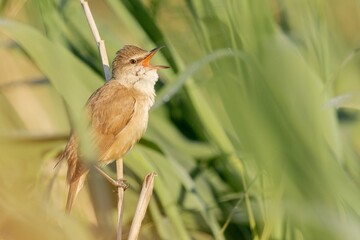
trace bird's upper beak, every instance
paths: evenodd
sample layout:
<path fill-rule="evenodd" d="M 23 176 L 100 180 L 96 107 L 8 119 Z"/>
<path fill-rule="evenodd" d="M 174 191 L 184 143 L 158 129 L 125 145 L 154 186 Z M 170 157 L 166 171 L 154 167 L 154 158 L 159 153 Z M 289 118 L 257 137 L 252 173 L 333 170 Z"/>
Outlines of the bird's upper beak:
<path fill-rule="evenodd" d="M 145 67 L 147 67 L 155 69 L 164 69 L 169 68 L 171 67 L 160 65 L 152 66 L 150 63 L 150 59 L 162 48 L 165 46 L 161 46 L 159 47 L 158 47 L 150 51 L 148 55 L 141 61 L 141 65 Z"/>

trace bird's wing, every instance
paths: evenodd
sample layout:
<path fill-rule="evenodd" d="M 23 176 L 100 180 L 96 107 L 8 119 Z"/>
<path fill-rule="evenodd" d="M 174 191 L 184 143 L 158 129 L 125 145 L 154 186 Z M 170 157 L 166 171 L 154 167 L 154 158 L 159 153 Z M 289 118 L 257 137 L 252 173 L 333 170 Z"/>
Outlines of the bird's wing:
<path fill-rule="evenodd" d="M 114 81 L 110 81 L 92 95 L 87 104 L 88 113 L 91 120 L 91 127 L 95 134 L 94 139 L 99 152 L 99 156 L 103 155 L 114 142 L 116 135 L 124 129 L 133 116 L 136 101 L 129 90 L 125 87 L 119 84 Z"/>

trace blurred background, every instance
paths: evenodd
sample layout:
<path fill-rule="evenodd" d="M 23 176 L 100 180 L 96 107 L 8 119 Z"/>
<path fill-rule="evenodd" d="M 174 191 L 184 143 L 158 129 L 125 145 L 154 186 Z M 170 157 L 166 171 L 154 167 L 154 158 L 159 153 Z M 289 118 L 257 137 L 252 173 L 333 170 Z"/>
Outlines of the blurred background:
<path fill-rule="evenodd" d="M 143 178 L 149 172 L 157 172 L 154 193 L 141 232 L 140 239 L 300 239 L 360 239 L 360 120 L 358 111 L 360 107 L 360 2 L 355 0 L 185 0 L 90 0 L 89 4 L 111 60 L 124 44 L 133 44 L 149 50 L 157 46 L 167 46 L 153 59 L 154 63 L 172 66 L 171 70 L 161 71 L 157 89 L 156 105 L 151 110 L 148 130 L 143 138 L 125 159 L 125 177 L 131 187 L 125 192 L 124 235 L 125 240 L 132 219 Z M 113 239 L 116 234 L 116 193 L 114 188 L 94 173 L 80 193 L 70 217 L 64 213 L 67 190 L 65 162 L 55 167 L 57 157 L 66 144 L 71 129 L 82 127 L 81 116 L 83 107 L 89 95 L 105 81 L 98 50 L 78 0 L 0 0 L 0 239 Z"/>

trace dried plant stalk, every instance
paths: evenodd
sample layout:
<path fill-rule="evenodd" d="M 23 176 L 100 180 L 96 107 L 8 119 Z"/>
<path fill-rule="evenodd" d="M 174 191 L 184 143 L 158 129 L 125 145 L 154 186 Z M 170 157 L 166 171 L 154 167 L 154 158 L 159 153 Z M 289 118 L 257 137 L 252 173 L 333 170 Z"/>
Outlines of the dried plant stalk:
<path fill-rule="evenodd" d="M 99 52 L 100 54 L 104 72 L 106 81 L 108 81 L 111 79 L 111 75 L 110 71 L 108 58 L 106 50 L 104 41 L 100 37 L 100 35 L 93 17 L 87 1 L 83 0 L 79 0 L 83 8 L 86 18 L 91 30 L 98 47 Z M 121 240 L 122 236 L 122 214 L 123 210 L 124 188 L 118 188 L 118 219 L 117 236 L 117 240 Z M 118 159 L 116 163 L 117 165 L 117 179 L 123 179 L 123 159 Z"/>
<path fill-rule="evenodd" d="M 117 236 L 117 240 L 121 240 L 122 238 L 122 220 L 124 205 L 124 189 L 122 188 L 118 188 L 118 207 L 117 205 L 118 211 L 118 221 Z M 124 178 L 123 173 L 123 159 L 119 159 L 116 161 L 117 177 L 118 179 L 122 179 Z"/>
<path fill-rule="evenodd" d="M 142 188 L 138 202 L 135 214 L 132 222 L 131 227 L 128 238 L 128 240 L 136 240 L 138 237 L 143 219 L 144 219 L 146 212 L 148 206 L 152 195 L 154 184 L 154 179 L 157 174 L 153 172 L 154 173 L 151 173 L 147 174 L 143 182 Z"/>
<path fill-rule="evenodd" d="M 87 1 L 83 0 L 79 0 L 82 6 L 87 19 L 87 21 L 89 25 L 95 40 L 97 44 L 98 48 L 100 54 L 106 81 L 109 81 L 111 78 L 109 63 L 104 41 L 100 38 L 100 35 L 93 17 Z"/>

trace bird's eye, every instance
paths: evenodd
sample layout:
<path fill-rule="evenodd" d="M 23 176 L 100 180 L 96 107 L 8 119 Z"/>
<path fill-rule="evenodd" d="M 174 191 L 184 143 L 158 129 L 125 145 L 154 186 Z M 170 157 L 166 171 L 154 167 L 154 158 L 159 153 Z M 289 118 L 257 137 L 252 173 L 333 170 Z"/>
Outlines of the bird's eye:
<path fill-rule="evenodd" d="M 137 60 L 135 59 L 130 59 L 130 63 L 133 64 L 137 63 Z"/>

